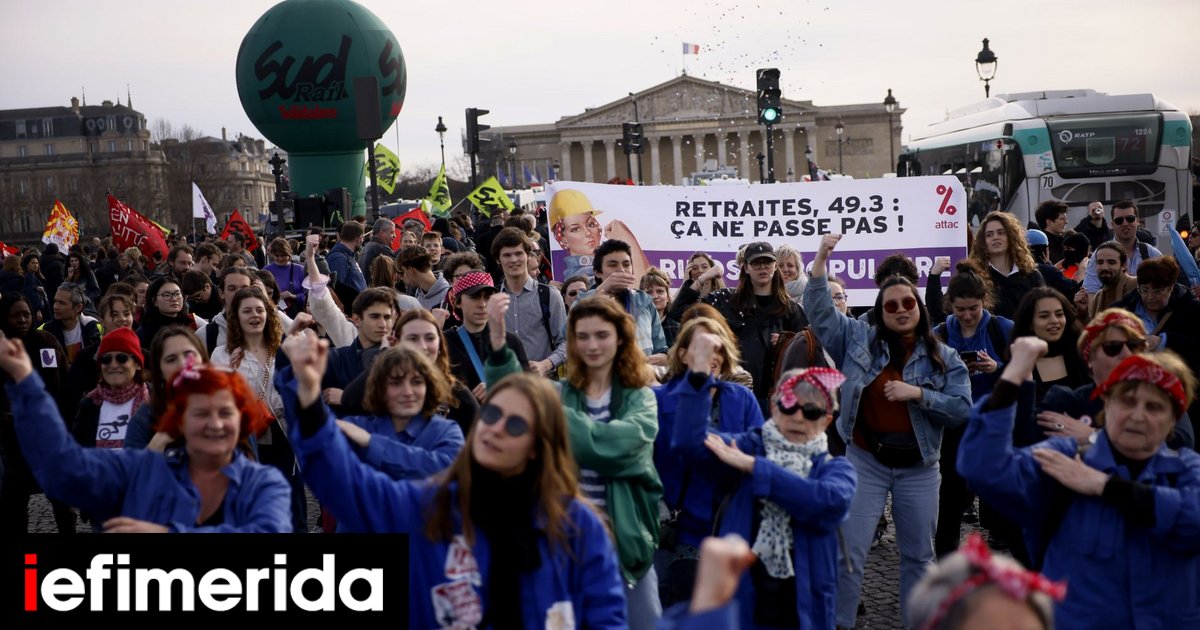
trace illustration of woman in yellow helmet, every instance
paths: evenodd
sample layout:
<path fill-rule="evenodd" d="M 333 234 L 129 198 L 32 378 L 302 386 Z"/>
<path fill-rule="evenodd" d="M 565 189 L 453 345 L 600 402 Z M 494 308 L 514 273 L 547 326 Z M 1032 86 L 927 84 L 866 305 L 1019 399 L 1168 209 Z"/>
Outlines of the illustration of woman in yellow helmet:
<path fill-rule="evenodd" d="M 566 251 L 565 268 L 559 277 L 567 278 L 577 275 L 586 275 L 590 280 L 593 276 L 593 253 L 602 240 L 615 239 L 623 241 L 630 245 L 632 251 L 633 273 L 639 277 L 650 267 L 649 262 L 635 236 L 623 221 L 615 220 L 602 228 L 597 216 L 603 212 L 595 209 L 586 195 L 576 190 L 560 190 L 552 197 L 549 210 L 549 225 L 558 245 Z"/>

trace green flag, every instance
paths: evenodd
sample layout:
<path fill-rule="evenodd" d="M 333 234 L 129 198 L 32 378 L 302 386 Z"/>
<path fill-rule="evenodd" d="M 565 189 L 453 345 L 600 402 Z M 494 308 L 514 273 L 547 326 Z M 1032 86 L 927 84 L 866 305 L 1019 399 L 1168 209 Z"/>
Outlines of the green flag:
<path fill-rule="evenodd" d="M 496 177 L 491 176 L 468 195 L 468 200 L 485 216 L 490 217 L 495 210 L 506 211 L 512 211 L 515 207 L 510 198 L 500 185 Z"/>
<path fill-rule="evenodd" d="M 433 182 L 427 199 L 431 208 L 431 214 L 435 216 L 448 216 L 452 203 L 444 163 L 437 176 Z"/>
<path fill-rule="evenodd" d="M 400 161 L 397 155 L 385 146 L 381 144 L 376 144 L 374 154 L 376 164 L 378 185 L 389 194 L 393 194 L 400 167 Z M 370 162 L 364 162 L 364 178 L 369 180 Z"/>

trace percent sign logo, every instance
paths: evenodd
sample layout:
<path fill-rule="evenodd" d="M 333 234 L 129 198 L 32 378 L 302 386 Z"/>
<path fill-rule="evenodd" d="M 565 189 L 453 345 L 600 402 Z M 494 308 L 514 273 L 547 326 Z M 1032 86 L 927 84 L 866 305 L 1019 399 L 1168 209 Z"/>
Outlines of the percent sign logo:
<path fill-rule="evenodd" d="M 942 185 L 938 185 L 935 190 L 936 194 L 942 197 L 938 210 L 938 214 L 946 214 L 953 215 L 957 212 L 957 208 L 949 203 L 952 195 L 952 191 L 949 186 Z"/>

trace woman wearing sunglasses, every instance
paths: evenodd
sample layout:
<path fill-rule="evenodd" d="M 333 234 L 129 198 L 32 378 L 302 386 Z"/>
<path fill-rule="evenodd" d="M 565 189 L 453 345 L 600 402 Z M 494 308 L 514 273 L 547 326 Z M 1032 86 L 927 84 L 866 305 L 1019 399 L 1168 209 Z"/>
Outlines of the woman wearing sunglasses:
<path fill-rule="evenodd" d="M 150 284 L 146 294 L 146 301 L 137 332 L 142 348 L 148 348 L 159 329 L 170 325 L 182 325 L 194 331 L 208 323 L 188 311 L 183 292 L 178 281 L 171 276 L 167 276 L 158 279 Z"/>
<path fill-rule="evenodd" d="M 940 448 L 944 429 L 963 423 L 971 404 L 969 373 L 957 353 L 932 334 L 929 318 L 914 286 L 900 275 L 883 281 L 875 303 L 875 325 L 845 317 L 837 311 L 828 291 L 825 264 L 842 235 L 823 235 L 802 301 L 818 339 L 846 376 L 837 423 L 838 434 L 847 442 L 847 457 L 857 472 L 858 482 L 848 522 L 842 527 L 847 557 L 839 561 L 837 625 L 854 628 L 866 555 L 890 492 L 900 556 L 900 600 L 902 616 L 906 616 L 908 594 L 934 559 L 933 540 L 938 508 Z"/>
<path fill-rule="evenodd" d="M 1091 447 L 1082 452 L 1076 439 L 1055 437 L 1031 447 L 1017 448 L 1011 440 L 1019 388 L 1031 378 L 1036 361 L 1047 352 L 1048 344 L 1034 337 L 1021 337 L 1012 341 L 1012 357 L 991 395 L 974 407 L 957 461 L 959 471 L 978 493 L 1023 527 L 1033 549 L 1045 549 L 1043 571 L 1048 579 L 1071 581 L 1064 600 L 1055 606 L 1055 617 L 1061 625 L 1074 628 L 1193 627 L 1200 618 L 1200 599 L 1195 582 L 1200 570 L 1200 456 L 1190 449 L 1175 451 L 1164 444 L 1174 424 L 1192 400 L 1197 383 L 1190 368 L 1172 351 L 1132 355 L 1118 363 L 1095 391 L 1103 401 L 1103 426 Z"/>
<path fill-rule="evenodd" d="M 772 399 L 772 417 L 760 428 L 728 432 L 709 423 L 714 403 L 709 391 L 718 384 L 709 371 L 723 343 L 718 335 L 699 331 L 691 340 L 687 353 L 688 371 L 685 378 L 674 382 L 670 391 L 678 404 L 671 437 L 671 450 L 684 458 L 696 473 L 732 494 L 714 525 L 717 534 L 735 533 L 750 541 L 759 560 L 741 580 L 738 590 L 742 627 L 834 627 L 837 569 L 838 527 L 848 513 L 856 485 L 855 470 L 845 458 L 829 456 L 825 431 L 836 409 L 836 389 L 845 379 L 839 371 L 828 368 L 793 369 L 782 374 Z"/>
<path fill-rule="evenodd" d="M 1078 349 L 1091 375 L 1091 381 L 1073 389 L 1060 386 L 1052 387 L 1047 393 L 1037 415 L 1037 422 L 1047 437 L 1074 437 L 1081 446 L 1089 443 L 1101 428 L 1099 421 L 1104 402 L 1092 396 L 1097 386 L 1103 383 L 1114 368 L 1122 361 L 1130 356 L 1148 352 L 1147 337 L 1143 322 L 1125 309 L 1111 308 L 1098 313 L 1085 328 L 1078 341 Z M 1194 428 L 1186 411 L 1179 417 L 1166 441 L 1171 448 L 1192 448 L 1194 444 Z"/>
<path fill-rule="evenodd" d="M 181 446 L 162 453 L 146 450 L 84 448 L 70 437 L 55 405 L 19 340 L 0 339 L 0 368 L 14 380 L 5 388 L 13 406 L 14 424 L 20 446 L 39 485 L 52 497 L 62 500 L 93 516 L 106 532 L 164 533 L 169 532 L 291 532 L 289 486 L 277 470 L 251 461 L 239 451 L 238 444 L 266 426 L 270 416 L 238 373 L 190 364 L 182 368 L 172 382 L 168 407 L 160 422 L 163 430 L 178 440 Z"/>
<path fill-rule="evenodd" d="M 428 481 L 394 480 L 358 459 L 321 398 L 321 382 L 328 357 L 328 346 L 306 330 L 289 336 L 284 345 L 292 364 L 278 378 L 305 477 L 317 498 L 350 530 L 410 533 L 411 570 L 408 626 L 415 628 L 453 627 L 534 628 L 572 620 L 577 627 L 626 628 L 625 604 L 617 557 L 602 519 L 580 496 L 563 408 L 550 382 L 527 374 L 516 374 L 492 383 L 477 422 L 458 456 L 446 471 Z M 516 364 L 516 359 L 505 346 L 502 326 L 490 329 L 492 353 L 488 363 Z M 494 306 L 502 323 L 507 294 L 497 294 Z"/>
<path fill-rule="evenodd" d="M 99 383 L 85 394 L 79 406 L 73 425 L 73 432 L 77 441 L 85 447 L 106 448 L 123 448 L 125 437 L 132 417 L 149 399 L 149 390 L 143 380 L 142 370 L 144 361 L 139 340 L 130 328 L 118 328 L 107 333 L 102 339 L 95 355 L 100 371 Z"/>

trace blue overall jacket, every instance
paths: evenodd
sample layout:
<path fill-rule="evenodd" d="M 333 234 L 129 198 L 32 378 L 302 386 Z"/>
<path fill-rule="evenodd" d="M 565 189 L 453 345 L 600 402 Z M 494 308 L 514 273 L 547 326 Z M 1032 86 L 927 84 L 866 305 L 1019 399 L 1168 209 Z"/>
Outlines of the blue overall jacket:
<path fill-rule="evenodd" d="M 307 484 L 320 501 L 350 530 L 373 533 L 398 532 L 410 534 L 409 615 L 408 628 L 444 628 L 458 622 L 468 626 L 477 625 L 488 605 L 485 585 L 490 555 L 487 537 L 477 530 L 474 542 L 469 544 L 460 531 L 451 541 L 432 541 L 424 535 L 425 517 L 436 489 L 426 481 L 395 480 L 363 463 L 352 451 L 349 442 L 337 428 L 332 414 L 325 408 L 326 421 L 315 434 L 305 437 L 300 430 L 297 386 L 290 367 L 277 374 L 276 382 L 285 406 L 291 438 Z M 560 549 L 542 534 L 537 541 L 541 565 L 521 576 L 522 611 L 526 628 L 548 627 L 550 619 L 569 614 L 579 628 L 627 628 L 625 595 L 616 553 L 602 519 L 579 499 L 568 499 L 568 546 Z M 457 498 L 451 498 L 451 505 L 458 506 Z"/>
<path fill-rule="evenodd" d="M 292 533 L 291 488 L 277 469 L 250 461 L 236 449 L 231 462 L 221 471 L 229 480 L 223 503 L 223 525 L 197 526 L 201 504 L 199 492 L 189 479 L 186 450 L 170 449 L 165 454 L 147 450 L 83 448 L 70 436 L 40 378 L 36 372 L 17 383 L 7 385 L 6 389 L 12 404 L 14 423 L 20 445 L 35 478 L 49 497 L 69 503 L 102 523 L 112 517 L 124 516 L 165 525 L 173 532 L 240 533 Z"/>
<path fill-rule="evenodd" d="M 1032 549 L 1045 548 L 1043 573 L 1051 579 L 1068 581 L 1066 599 L 1055 606 L 1055 620 L 1059 628 L 1200 628 L 1200 469 L 1200 456 L 1190 449 L 1172 450 L 1164 445 L 1149 460 L 1135 481 L 1153 494 L 1153 526 L 1131 523 L 1117 507 L 1100 497 L 1082 496 L 1065 489 L 1043 472 L 1032 456 L 1033 448 L 1050 448 L 1073 458 L 1078 450 L 1074 438 L 1055 437 L 1028 448 L 1014 449 L 1011 438 L 1016 406 L 984 411 L 989 395 L 975 405 L 959 450 L 957 466 L 960 473 L 981 498 L 1024 528 Z M 1100 431 L 1094 445 L 1082 456 L 1084 463 L 1108 475 L 1129 479 L 1129 469 L 1117 463 L 1106 431 Z M 1062 511 L 1060 522 L 1047 528 L 1047 515 L 1055 509 Z"/>
<path fill-rule="evenodd" d="M 746 475 L 724 464 L 705 445 L 711 401 L 707 391 L 715 382 L 712 377 L 698 390 L 684 377 L 671 389 L 679 404 L 671 441 L 672 450 L 687 459 L 696 472 L 717 479 L 733 479 L 737 489 L 718 524 L 718 535 L 737 533 L 752 544 L 756 533 L 753 529 L 755 514 L 764 499 L 773 502 L 789 513 L 793 532 L 793 564 L 796 580 L 797 611 L 802 629 L 834 627 L 836 601 L 838 543 L 837 528 L 847 517 L 856 487 L 856 473 L 847 459 L 823 454 L 813 458 L 813 467 L 806 479 L 766 459 L 761 428 L 733 434 L 717 432 L 725 441 L 734 440 L 740 450 L 755 457 L 753 473 Z M 741 579 L 736 597 L 739 603 L 742 628 L 752 628 L 755 596 L 751 577 L 748 572 Z"/>

